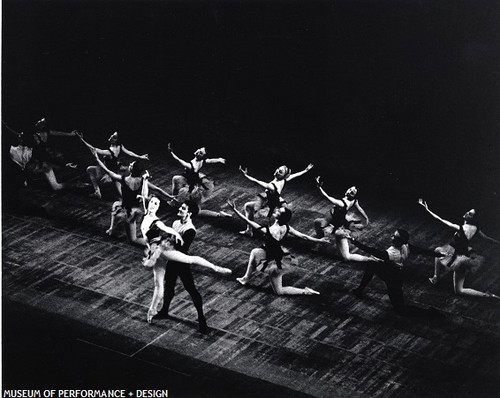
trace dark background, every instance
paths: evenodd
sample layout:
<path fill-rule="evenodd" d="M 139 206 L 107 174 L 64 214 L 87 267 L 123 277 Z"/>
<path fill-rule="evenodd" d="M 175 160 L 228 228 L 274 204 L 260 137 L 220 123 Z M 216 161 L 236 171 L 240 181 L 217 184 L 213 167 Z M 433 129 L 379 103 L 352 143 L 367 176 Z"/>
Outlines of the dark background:
<path fill-rule="evenodd" d="M 7 1 L 3 1 L 2 119 L 17 130 L 32 131 L 37 120 L 45 115 L 55 130 L 81 129 L 96 146 L 105 147 L 109 134 L 117 129 L 128 147 L 140 153 L 161 149 L 171 140 L 180 156 L 188 158 L 197 146 L 206 145 L 213 155 L 227 157 L 232 167 L 242 163 L 261 175 L 270 175 L 276 166 L 287 162 L 295 171 L 311 161 L 317 165 L 314 173 L 326 175 L 334 193 L 342 193 L 347 186 L 358 184 L 367 207 L 371 196 L 385 194 L 388 199 L 414 201 L 423 194 L 444 215 L 456 219 L 472 206 L 484 211 L 489 224 L 499 222 L 500 78 L 499 2 L 489 1 L 286 1 Z"/>

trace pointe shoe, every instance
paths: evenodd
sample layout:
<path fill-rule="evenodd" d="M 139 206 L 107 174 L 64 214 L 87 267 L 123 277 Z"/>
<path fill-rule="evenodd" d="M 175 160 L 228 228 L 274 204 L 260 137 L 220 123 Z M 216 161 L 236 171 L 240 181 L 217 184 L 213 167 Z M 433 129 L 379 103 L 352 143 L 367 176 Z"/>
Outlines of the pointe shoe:
<path fill-rule="evenodd" d="M 253 233 L 252 230 L 243 230 L 245 231 L 240 231 L 238 232 L 242 235 L 245 235 L 251 237 L 253 237 Z"/>
<path fill-rule="evenodd" d="M 437 285 L 438 279 L 438 277 L 436 276 L 432 276 L 434 277 L 428 278 L 428 279 L 431 284 L 436 285 Z"/>
<path fill-rule="evenodd" d="M 240 283 L 241 285 L 245 286 L 248 282 L 248 278 L 244 277 L 239 277 L 241 278 L 236 278 L 236 281 Z"/>
<path fill-rule="evenodd" d="M 225 275 L 230 275 L 232 272 L 232 270 L 228 269 L 228 268 L 216 266 L 215 269 L 216 272 Z"/>
<path fill-rule="evenodd" d="M 157 314 L 157 312 L 152 310 L 148 310 L 147 317 L 147 322 L 150 324 L 152 324 L 153 319 Z"/>
<path fill-rule="evenodd" d="M 312 289 L 308 287 L 305 287 L 304 290 L 305 290 L 305 294 L 308 295 L 320 295 L 320 293 L 319 292 Z"/>

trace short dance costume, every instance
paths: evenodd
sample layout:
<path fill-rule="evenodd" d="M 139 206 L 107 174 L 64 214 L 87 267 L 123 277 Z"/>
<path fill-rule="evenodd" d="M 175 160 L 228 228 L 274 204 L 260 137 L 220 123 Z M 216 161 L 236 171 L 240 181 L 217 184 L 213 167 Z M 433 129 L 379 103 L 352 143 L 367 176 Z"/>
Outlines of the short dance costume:
<path fill-rule="evenodd" d="M 157 223 L 161 220 L 155 219 L 151 224 L 148 230 L 145 235 L 149 246 L 145 252 L 145 257 L 142 262 L 145 267 L 153 267 L 156 263 L 158 259 L 163 251 L 175 250 L 175 246 L 170 237 L 170 235 L 165 235 L 162 230 L 158 227 Z"/>
<path fill-rule="evenodd" d="M 281 241 L 277 240 L 271 233 L 268 226 L 264 227 L 260 227 L 260 231 L 264 233 L 264 242 L 262 246 L 266 253 L 266 258 L 259 263 L 256 268 L 258 271 L 270 274 L 279 273 L 284 273 L 288 271 L 290 267 L 290 264 L 294 259 L 291 254 L 284 251 L 281 245 Z M 289 232 L 289 226 L 286 224 L 286 231 L 282 239 L 286 237 Z M 287 259 L 286 264 L 282 261 Z"/>
<path fill-rule="evenodd" d="M 282 206 L 282 205 L 288 203 L 281 196 L 275 183 L 271 183 L 275 190 L 266 189 L 265 192 L 258 194 L 260 201 L 262 207 L 270 207 L 267 215 L 268 218 L 271 217 L 275 209 Z"/>
<path fill-rule="evenodd" d="M 357 202 L 357 198 L 350 207 L 343 197 L 341 200 L 344 206 L 334 206 L 330 211 L 327 218 L 329 225 L 325 228 L 328 233 L 334 234 L 337 239 L 349 238 L 351 232 L 349 229 L 351 221 L 347 220 L 347 214 L 350 209 Z"/>
<path fill-rule="evenodd" d="M 435 249 L 446 253 L 446 257 L 439 258 L 439 262 L 443 265 L 447 266 L 451 271 L 471 272 L 473 273 L 477 271 L 482 264 L 483 258 L 476 253 L 469 244 L 470 242 L 466 235 L 462 225 L 460 225 L 459 230 L 456 231 L 450 243 L 442 247 Z"/>

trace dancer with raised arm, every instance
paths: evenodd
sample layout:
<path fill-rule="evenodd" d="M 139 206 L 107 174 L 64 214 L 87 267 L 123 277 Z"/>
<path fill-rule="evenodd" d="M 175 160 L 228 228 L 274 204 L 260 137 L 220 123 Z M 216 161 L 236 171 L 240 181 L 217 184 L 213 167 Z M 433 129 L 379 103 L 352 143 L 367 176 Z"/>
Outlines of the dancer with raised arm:
<path fill-rule="evenodd" d="M 234 201 L 228 201 L 229 205 L 238 216 L 243 220 L 252 228 L 261 231 L 264 237 L 264 245 L 260 248 L 256 248 L 251 251 L 246 272 L 244 276 L 236 279 L 240 284 L 246 285 L 253 274 L 257 271 L 263 272 L 267 274 L 274 292 L 279 295 L 307 295 L 318 294 L 320 293 L 308 287 L 300 288 L 289 286 L 283 286 L 282 281 L 282 277 L 291 267 L 288 260 L 290 256 L 281 246 L 281 242 L 289 232 L 292 235 L 308 241 L 325 243 L 330 241 L 326 238 L 318 239 L 302 233 L 296 230 L 288 225 L 292 215 L 291 210 L 282 206 L 274 208 L 273 216 L 275 220 L 271 226 L 262 226 L 251 220 L 237 209 Z"/>
<path fill-rule="evenodd" d="M 466 276 L 470 273 L 475 273 L 484 262 L 484 258 L 476 253 L 470 245 L 470 241 L 477 235 L 494 243 L 500 243 L 499 241 L 488 236 L 479 229 L 476 224 L 477 215 L 474 208 L 466 212 L 463 217 L 463 224 L 456 224 L 442 218 L 430 210 L 425 200 L 419 198 L 419 204 L 434 218 L 455 231 L 454 237 L 450 243 L 436 249 L 447 254 L 444 258 L 435 260 L 434 269 L 434 275 L 428 280 L 434 285 L 436 285 L 444 270 L 453 271 L 454 293 L 460 295 L 466 295 L 480 297 L 500 298 L 500 297 L 489 292 L 484 292 L 469 288 L 464 288 L 464 283 Z"/>
<path fill-rule="evenodd" d="M 186 253 L 194 237 L 196 231 L 191 221 L 191 216 L 197 207 L 193 204 L 183 204 L 179 212 L 181 219 L 174 221 L 173 228 L 168 227 L 160 220 L 156 214 L 161 202 L 158 197 L 152 196 L 147 206 L 147 211 L 141 224 L 141 230 L 148 247 L 148 253 L 143 262 L 144 266 L 153 268 L 154 282 L 154 295 L 147 316 L 147 320 L 150 324 L 160 309 L 159 306 L 164 297 L 164 284 L 166 269 L 172 267 L 169 273 L 169 286 L 164 306 L 165 310 L 161 313 L 161 317 L 167 315 L 170 302 L 173 296 L 172 283 L 175 288 L 176 276 L 180 275 L 186 288 L 191 295 L 198 311 L 200 331 L 204 333 L 208 330 L 201 306 L 201 297 L 192 283 L 192 276 L 188 266 L 193 264 L 210 269 L 221 274 L 231 274 L 231 269 L 217 266 L 201 257 L 188 255 Z M 167 237 L 175 236 L 175 243 Z M 161 258 L 168 261 L 160 261 Z M 168 262 L 176 262 L 172 265 Z M 186 238 L 185 242 L 182 236 Z"/>
<path fill-rule="evenodd" d="M 139 161 L 132 162 L 129 166 L 130 175 L 125 176 L 112 171 L 103 163 L 99 157 L 98 153 L 94 149 L 93 153 L 99 166 L 109 175 L 112 180 L 121 183 L 122 199 L 113 203 L 111 213 L 111 219 L 110 226 L 106 233 L 111 236 L 116 225 L 117 218 L 124 212 L 126 223 L 126 233 L 128 238 L 131 243 L 144 246 L 147 243 L 141 238 L 137 238 L 137 224 L 142 218 L 144 213 L 141 207 L 140 199 L 142 191 L 143 184 L 147 184 L 148 188 L 166 196 L 171 197 L 168 193 L 161 189 L 142 177 L 145 172 L 144 165 Z"/>
<path fill-rule="evenodd" d="M 287 203 L 281 196 L 285 183 L 303 175 L 313 168 L 313 164 L 309 164 L 305 169 L 299 172 L 292 174 L 290 168 L 284 165 L 279 167 L 274 173 L 274 179 L 270 182 L 267 183 L 257 179 L 249 175 L 247 169 L 240 166 L 239 169 L 248 180 L 257 184 L 265 190 L 263 193 L 259 193 L 256 200 L 245 203 L 244 208 L 245 216 L 253 222 L 255 213 L 264 208 L 268 207 L 269 209 L 267 217 L 269 218 L 273 215 L 275 208 L 283 206 Z M 246 229 L 239 233 L 252 236 L 253 232 L 251 226 L 247 225 Z"/>
<path fill-rule="evenodd" d="M 119 173 L 122 165 L 120 161 L 120 156 L 122 153 L 136 160 L 149 160 L 149 154 L 139 155 L 129 150 L 121 143 L 117 132 L 115 132 L 108 138 L 109 148 L 105 150 L 93 146 L 83 139 L 83 135 L 77 132 L 77 134 L 80 139 L 91 151 L 95 151 L 99 156 L 103 157 L 103 161 L 107 168 L 115 173 Z M 96 165 L 87 167 L 87 172 L 93 187 L 95 191 L 89 196 L 101 199 L 102 195 L 98 184 L 111 181 L 109 176 L 99 165 Z M 113 181 L 118 192 L 121 197 L 121 184 L 117 181 Z"/>
<path fill-rule="evenodd" d="M 367 261 L 367 257 L 362 255 L 350 253 L 349 244 L 349 238 L 351 234 L 351 228 L 360 229 L 369 224 L 369 219 L 366 213 L 360 205 L 357 198 L 358 189 L 354 186 L 350 187 L 346 192 L 343 198 L 337 199 L 327 194 L 323 188 L 323 183 L 320 176 L 316 177 L 317 186 L 324 197 L 334 205 L 325 218 L 319 218 L 314 221 L 314 225 L 317 237 L 321 237 L 325 236 L 325 232 L 329 234 L 334 234 L 338 250 L 343 260 L 360 262 Z M 365 224 L 360 223 L 360 220 L 352 217 L 353 210 L 357 210 L 361 216 L 365 219 Z"/>
<path fill-rule="evenodd" d="M 392 245 L 384 251 L 370 247 L 359 242 L 354 237 L 349 237 L 355 246 L 375 257 L 368 263 L 360 284 L 353 292 L 357 297 L 362 297 L 364 288 L 368 285 L 375 275 L 379 276 L 386 284 L 388 294 L 392 305 L 397 314 L 406 315 L 406 310 L 402 288 L 403 284 L 403 277 L 402 273 L 404 264 L 410 254 L 419 254 L 434 257 L 442 257 L 444 253 L 421 248 L 413 245 L 409 243 L 409 233 L 402 229 L 397 229 L 391 237 Z"/>
<path fill-rule="evenodd" d="M 186 201 L 192 201 L 198 204 L 198 215 L 202 217 L 231 217 L 231 215 L 223 211 L 215 211 L 202 209 L 202 203 L 209 199 L 211 193 L 214 187 L 213 181 L 200 171 L 204 164 L 214 164 L 218 163 L 225 164 L 226 160 L 223 158 L 207 158 L 206 149 L 203 147 L 196 150 L 194 154 L 194 158 L 189 162 L 183 160 L 173 153 L 170 143 L 167 147 L 173 158 L 181 164 L 185 169 L 183 175 L 175 175 L 172 179 L 172 192 L 174 199 L 168 203 L 172 206 L 176 208 Z"/>

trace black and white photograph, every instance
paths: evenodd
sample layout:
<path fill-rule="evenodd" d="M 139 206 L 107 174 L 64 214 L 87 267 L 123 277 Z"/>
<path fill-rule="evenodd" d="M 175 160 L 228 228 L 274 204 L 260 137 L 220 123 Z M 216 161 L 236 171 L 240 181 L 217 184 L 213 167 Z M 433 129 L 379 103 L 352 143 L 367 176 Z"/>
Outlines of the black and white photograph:
<path fill-rule="evenodd" d="M 495 398 L 500 390 L 500 2 L 476 0 L 3 0 L 1 41 L 2 249 L 1 385 L 4 398 Z"/>

